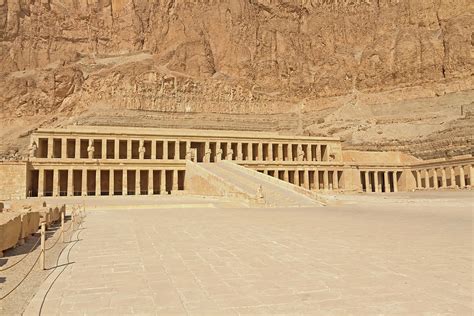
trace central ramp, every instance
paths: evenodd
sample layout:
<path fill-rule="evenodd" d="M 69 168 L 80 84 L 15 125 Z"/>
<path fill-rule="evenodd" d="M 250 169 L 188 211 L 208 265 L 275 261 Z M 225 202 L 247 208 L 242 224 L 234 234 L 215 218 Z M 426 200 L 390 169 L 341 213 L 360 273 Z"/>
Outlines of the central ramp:
<path fill-rule="evenodd" d="M 238 165 L 229 161 L 223 161 L 215 163 L 198 163 L 188 162 L 187 167 L 187 187 L 190 192 L 198 194 L 227 196 L 237 198 L 248 201 L 251 204 L 259 204 L 271 207 L 285 207 L 290 206 L 307 207 L 322 206 L 323 202 L 319 201 L 316 194 L 310 191 L 278 179 Z M 258 191 L 261 186 L 261 192 Z"/>

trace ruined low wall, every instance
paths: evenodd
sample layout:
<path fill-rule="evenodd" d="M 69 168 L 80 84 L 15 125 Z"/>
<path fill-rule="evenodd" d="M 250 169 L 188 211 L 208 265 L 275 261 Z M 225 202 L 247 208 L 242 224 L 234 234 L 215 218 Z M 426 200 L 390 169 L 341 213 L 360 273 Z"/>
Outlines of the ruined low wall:
<path fill-rule="evenodd" d="M 28 176 L 28 167 L 27 162 L 12 162 L 7 161 L 3 162 L 0 162 L 0 200 L 21 199 L 25 199 L 27 194 Z"/>

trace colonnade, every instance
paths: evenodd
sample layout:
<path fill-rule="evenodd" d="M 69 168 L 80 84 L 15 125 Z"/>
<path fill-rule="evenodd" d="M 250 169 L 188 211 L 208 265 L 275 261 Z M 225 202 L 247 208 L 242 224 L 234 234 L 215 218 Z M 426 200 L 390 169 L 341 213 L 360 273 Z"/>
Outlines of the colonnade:
<path fill-rule="evenodd" d="M 169 194 L 175 191 L 184 190 L 185 169 L 168 168 L 152 169 L 128 168 L 119 169 L 115 168 L 80 168 L 72 167 L 70 168 L 40 168 L 31 171 L 30 177 L 29 196 L 73 196 L 126 195 L 140 195 Z"/>
<path fill-rule="evenodd" d="M 254 161 L 330 161 L 329 144 L 278 142 L 264 142 L 228 140 L 216 141 L 201 141 L 173 139 L 150 140 L 146 139 L 73 138 L 63 137 L 38 137 L 30 147 L 30 156 L 38 158 L 63 159 L 140 159 L 167 160 L 179 160 L 192 159 L 197 162 L 213 162 L 223 160 Z"/>
<path fill-rule="evenodd" d="M 344 174 L 342 170 L 313 169 L 290 169 L 268 168 L 263 169 L 257 169 L 257 171 L 304 188 L 310 190 L 337 190 L 345 188 L 343 179 Z"/>
<path fill-rule="evenodd" d="M 427 189 L 450 188 L 457 188 L 455 187 L 463 188 L 467 186 L 472 186 L 472 179 L 474 175 L 474 170 L 473 166 L 469 164 L 470 165 L 445 166 L 417 169 L 413 171 L 416 179 L 416 189 Z"/>
<path fill-rule="evenodd" d="M 391 170 L 381 170 L 383 171 L 375 170 L 368 170 L 364 171 L 361 171 L 360 174 L 362 190 L 365 192 L 374 192 L 379 193 L 398 192 L 399 186 L 399 178 L 401 174 L 401 171 Z"/>

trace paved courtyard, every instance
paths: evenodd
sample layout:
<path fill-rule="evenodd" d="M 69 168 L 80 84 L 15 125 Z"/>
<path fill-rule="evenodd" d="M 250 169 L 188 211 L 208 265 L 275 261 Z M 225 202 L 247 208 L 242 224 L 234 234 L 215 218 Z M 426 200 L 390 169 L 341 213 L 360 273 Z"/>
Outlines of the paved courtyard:
<path fill-rule="evenodd" d="M 223 207 L 216 203 L 189 202 L 188 207 L 177 199 L 171 199 L 155 206 L 144 203 L 135 207 L 121 204 L 89 210 L 83 230 L 78 231 L 78 242 L 72 243 L 62 257 L 65 261 L 52 280 L 47 280 L 28 308 L 26 314 L 36 314 L 39 307 L 42 315 L 125 314 L 188 314 L 192 315 L 281 314 L 367 315 L 372 314 L 438 314 L 469 315 L 473 314 L 473 223 L 472 196 L 465 194 L 458 198 L 441 200 L 434 198 L 366 201 L 362 203 L 316 208 L 282 209 L 251 209 Z"/>

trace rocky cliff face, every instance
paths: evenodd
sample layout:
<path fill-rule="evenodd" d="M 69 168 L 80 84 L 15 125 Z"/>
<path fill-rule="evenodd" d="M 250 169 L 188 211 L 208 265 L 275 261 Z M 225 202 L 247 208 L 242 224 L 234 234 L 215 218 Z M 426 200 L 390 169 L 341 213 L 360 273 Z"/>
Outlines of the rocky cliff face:
<path fill-rule="evenodd" d="M 377 143 L 379 148 L 409 148 L 413 141 L 410 132 L 397 144 L 398 136 L 385 130 L 416 119 L 409 113 L 421 116 L 418 123 L 425 127 L 422 133 L 416 132 L 417 141 L 433 138 L 434 143 L 439 141 L 434 132 L 449 138 L 447 147 L 414 151 L 424 157 L 441 156 L 450 146 L 461 152 L 471 151 L 465 128 L 456 132 L 428 127 L 438 123 L 432 113 L 442 113 L 445 127 L 460 120 L 472 132 L 473 118 L 458 114 L 460 106 L 469 108 L 473 100 L 474 4 L 469 0 L 157 0 L 0 0 L 0 115 L 5 124 L 0 151 L 24 150 L 27 132 L 39 126 L 57 126 L 69 123 L 167 126 L 171 127 L 190 126 L 209 128 L 279 129 L 291 132 L 342 136 L 350 147 L 371 148 Z M 381 103 L 390 108 L 390 115 L 379 111 Z M 369 135 L 359 139 L 357 132 Z M 414 124 L 406 124 L 408 130 Z"/>

